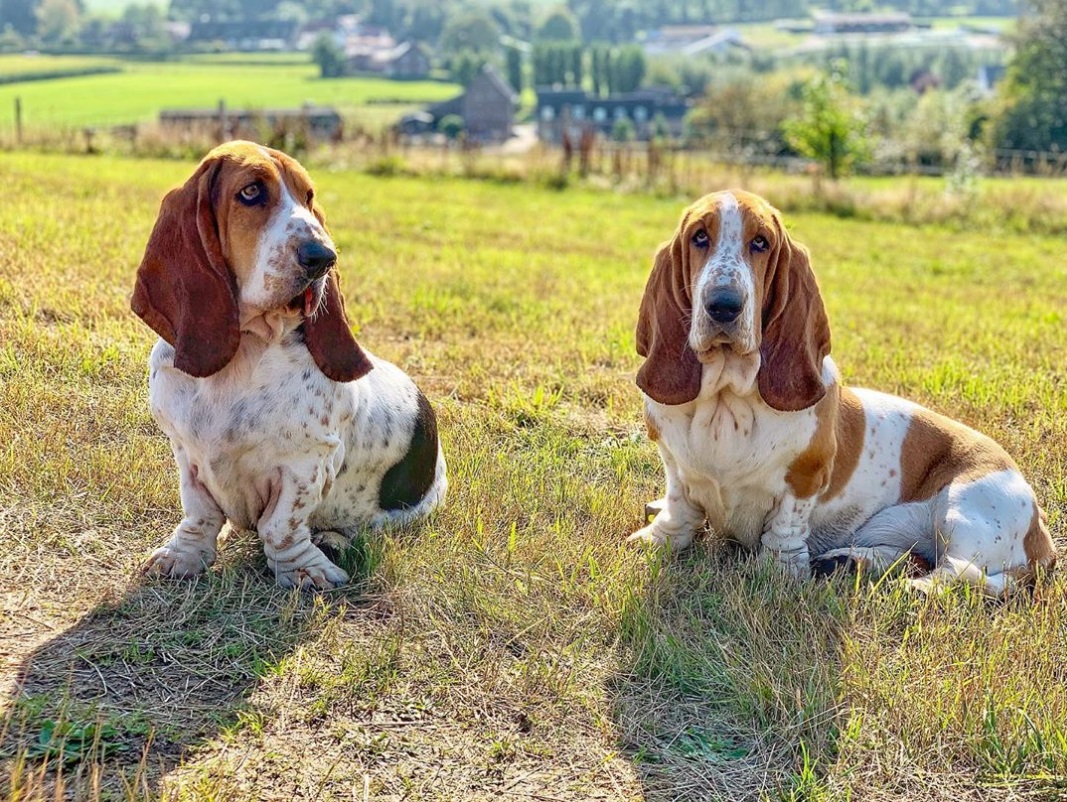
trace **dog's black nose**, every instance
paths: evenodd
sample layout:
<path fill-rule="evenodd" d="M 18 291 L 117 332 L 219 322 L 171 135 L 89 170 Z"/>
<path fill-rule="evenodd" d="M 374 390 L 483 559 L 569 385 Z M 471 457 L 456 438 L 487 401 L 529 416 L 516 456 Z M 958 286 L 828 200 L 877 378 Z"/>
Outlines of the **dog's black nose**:
<path fill-rule="evenodd" d="M 337 254 L 333 249 L 317 241 L 311 240 L 302 243 L 298 246 L 297 255 L 299 263 L 305 270 L 308 278 L 313 280 L 324 276 L 336 262 Z"/>
<path fill-rule="evenodd" d="M 713 293 L 707 303 L 705 309 L 709 317 L 716 322 L 722 324 L 730 323 L 737 319 L 743 308 L 743 300 L 740 293 L 732 289 L 720 289 Z"/>

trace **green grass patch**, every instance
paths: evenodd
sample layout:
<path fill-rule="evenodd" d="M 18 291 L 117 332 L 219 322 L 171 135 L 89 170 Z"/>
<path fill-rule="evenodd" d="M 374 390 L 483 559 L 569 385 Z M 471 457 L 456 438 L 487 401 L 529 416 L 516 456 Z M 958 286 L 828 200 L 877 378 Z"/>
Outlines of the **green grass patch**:
<path fill-rule="evenodd" d="M 215 108 L 221 99 L 231 109 L 296 107 L 306 102 L 335 105 L 344 114 L 356 112 L 371 104 L 386 102 L 415 105 L 449 98 L 458 91 L 454 85 L 429 81 L 402 82 L 376 78 L 321 79 L 314 64 L 280 59 L 278 63 L 246 63 L 215 58 L 175 62 L 125 62 L 121 73 L 56 79 L 0 87 L 0 109 L 12 109 L 15 96 L 21 98 L 25 131 L 127 124 L 156 120 L 163 108 Z M 13 116 L 5 112 L 0 117 L 0 137 L 12 135 Z M 18 64 L 19 55 L 0 59 L 0 75 L 6 62 L 13 71 L 27 68 Z M 401 113 L 394 107 L 391 114 Z"/>
<path fill-rule="evenodd" d="M 0 85 L 11 84 L 95 75 L 117 73 L 123 70 L 122 62 L 114 58 L 90 56 L 10 55 L 0 55 Z"/>

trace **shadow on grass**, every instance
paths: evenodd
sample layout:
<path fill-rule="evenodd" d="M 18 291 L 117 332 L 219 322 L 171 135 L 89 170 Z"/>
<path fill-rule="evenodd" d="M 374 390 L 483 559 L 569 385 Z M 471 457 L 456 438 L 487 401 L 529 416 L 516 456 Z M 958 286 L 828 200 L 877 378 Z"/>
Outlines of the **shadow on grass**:
<path fill-rule="evenodd" d="M 674 558 L 649 555 L 649 580 L 624 603 L 620 624 L 624 670 L 610 686 L 621 749 L 631 758 L 645 797 L 650 802 L 686 799 L 715 800 L 822 799 L 815 761 L 833 754 L 840 713 L 840 654 L 843 628 L 847 626 L 849 578 L 797 584 L 781 576 L 774 567 L 728 544 L 704 544 Z"/>
<path fill-rule="evenodd" d="M 117 598 L 107 598 L 79 622 L 36 649 L 20 664 L 14 694 L 6 700 L 0 724 L 0 790 L 10 798 L 144 799 L 162 797 L 161 778 L 202 745 L 255 720 L 249 699 L 262 679 L 272 673 L 292 650 L 317 637 L 331 620 L 367 610 L 372 601 L 360 597 L 382 558 L 373 539 L 358 538 L 338 562 L 352 575 L 352 584 L 334 592 L 316 595 L 278 589 L 270 579 L 254 534 L 230 538 L 223 566 L 194 581 L 136 580 Z"/>

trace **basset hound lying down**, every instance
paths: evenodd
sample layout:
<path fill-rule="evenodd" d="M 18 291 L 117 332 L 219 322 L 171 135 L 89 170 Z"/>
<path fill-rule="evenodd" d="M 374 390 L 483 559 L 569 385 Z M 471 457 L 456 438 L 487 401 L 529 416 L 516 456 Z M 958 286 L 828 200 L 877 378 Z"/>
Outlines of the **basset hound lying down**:
<path fill-rule="evenodd" d="M 293 158 L 250 142 L 235 141 L 211 150 L 188 181 L 165 196 L 137 275 L 131 307 L 160 337 L 149 357 L 149 395 L 153 416 L 169 438 L 178 467 L 183 518 L 168 542 L 151 556 L 145 570 L 176 578 L 198 575 L 215 560 L 217 537 L 225 522 L 258 532 L 276 582 L 285 587 L 325 588 L 346 582 L 348 578 L 314 542 L 339 546 L 353 528 L 405 522 L 427 514 L 444 500 L 447 483 L 433 409 L 411 379 L 397 367 L 362 350 L 351 334 L 335 272 L 336 253 L 307 173 Z"/>
<path fill-rule="evenodd" d="M 944 580 L 964 580 L 998 596 L 1055 564 L 1055 549 L 1033 491 L 1007 453 L 987 436 L 899 397 L 843 386 L 830 353 L 829 323 L 805 247 L 790 240 L 778 212 L 758 196 L 737 191 L 708 195 L 685 210 L 674 237 L 660 247 L 641 303 L 636 349 L 645 359 L 636 380 L 645 397 L 646 428 L 658 447 L 666 471 L 666 498 L 649 505 L 658 515 L 630 539 L 682 550 L 706 522 L 714 532 L 766 553 L 796 576 L 830 570 L 837 563 L 856 563 L 877 574 L 913 557 L 933 568 L 912 583 L 925 590 Z"/>

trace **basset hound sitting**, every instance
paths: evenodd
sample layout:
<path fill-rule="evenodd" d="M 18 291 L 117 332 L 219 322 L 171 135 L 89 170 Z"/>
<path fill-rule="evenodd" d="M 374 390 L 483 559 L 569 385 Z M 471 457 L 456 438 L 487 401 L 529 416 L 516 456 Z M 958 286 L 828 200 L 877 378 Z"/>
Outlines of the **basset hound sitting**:
<path fill-rule="evenodd" d="M 150 354 L 149 397 L 154 417 L 170 439 L 179 472 L 183 518 L 167 544 L 153 553 L 145 570 L 176 578 L 198 575 L 215 560 L 217 537 L 225 522 L 258 532 L 276 582 L 285 587 L 328 588 L 349 579 L 313 541 L 338 547 L 353 528 L 405 522 L 427 514 L 444 500 L 447 483 L 433 409 L 411 379 L 395 366 L 362 350 L 351 334 L 335 272 L 336 253 L 307 172 L 285 153 L 237 140 L 212 150 L 185 184 L 165 196 L 138 272 L 131 308 L 161 337 Z"/>
<path fill-rule="evenodd" d="M 683 549 L 706 522 L 714 532 L 766 553 L 796 576 L 830 570 L 837 563 L 857 563 L 877 573 L 910 559 L 933 570 L 912 581 L 922 590 L 946 580 L 965 580 L 996 596 L 1055 564 L 1055 549 L 1034 493 L 1011 458 L 991 439 L 959 423 L 895 396 L 843 386 L 830 353 L 829 323 L 805 247 L 791 241 L 776 210 L 756 195 L 735 191 L 708 195 L 685 210 L 673 239 L 660 247 L 643 297 L 637 329 L 637 351 L 645 360 L 637 375 L 650 437 L 656 442 L 666 471 L 667 497 L 649 506 L 659 514 L 630 540 Z"/>

